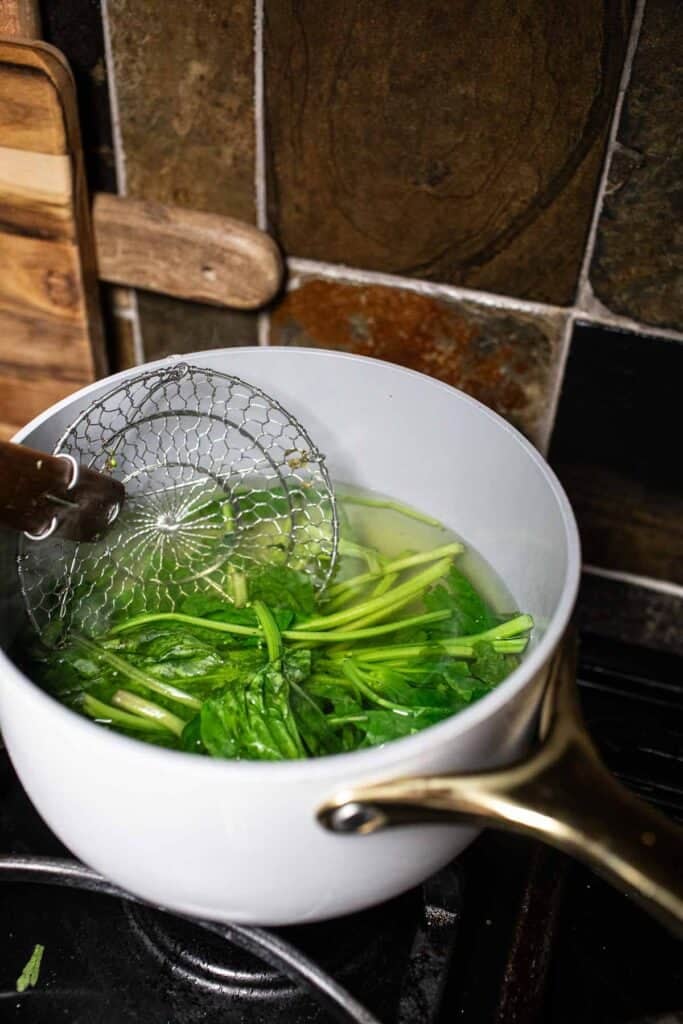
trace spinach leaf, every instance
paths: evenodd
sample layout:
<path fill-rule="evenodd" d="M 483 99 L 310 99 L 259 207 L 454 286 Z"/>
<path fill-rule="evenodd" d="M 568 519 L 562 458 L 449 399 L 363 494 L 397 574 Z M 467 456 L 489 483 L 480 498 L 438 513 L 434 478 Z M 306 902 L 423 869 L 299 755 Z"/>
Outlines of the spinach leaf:
<path fill-rule="evenodd" d="M 424 595 L 424 604 L 429 611 L 434 611 L 448 609 L 451 613 L 451 618 L 432 627 L 430 633 L 435 636 L 446 633 L 451 635 L 470 636 L 490 628 L 499 622 L 499 617 L 495 615 L 464 574 L 452 566 L 444 582 L 436 585 Z"/>
<path fill-rule="evenodd" d="M 392 702 L 402 708 L 422 708 L 445 709 L 452 713 L 462 703 L 452 689 L 444 685 L 438 678 L 409 681 L 396 670 L 385 668 L 376 668 L 364 674 L 368 686 L 383 698 Z"/>
<path fill-rule="evenodd" d="M 456 710 L 478 699 L 487 693 L 490 687 L 474 676 L 472 669 L 472 661 L 463 661 L 449 657 L 437 658 L 425 663 L 426 672 L 423 684 L 428 687 L 435 685 L 444 685 L 453 693 Z"/>
<path fill-rule="evenodd" d="M 402 712 L 386 710 L 370 710 L 365 712 L 365 721 L 357 724 L 357 728 L 364 733 L 364 746 L 375 746 L 413 734 L 450 716 L 450 712 L 446 710 L 424 709 L 417 709 L 411 712 Z"/>
<path fill-rule="evenodd" d="M 241 735 L 248 725 L 246 711 L 240 693 L 229 690 L 218 697 L 206 700 L 203 704 L 199 714 L 199 739 L 210 755 L 221 758 L 234 759 L 240 757 L 241 747 Z"/>
<path fill-rule="evenodd" d="M 289 681 L 299 684 L 303 682 L 310 676 L 312 665 L 312 653 L 310 649 L 303 648 L 293 651 L 286 651 L 283 658 L 284 671 Z"/>
<path fill-rule="evenodd" d="M 314 698 L 296 683 L 291 682 L 291 705 L 300 735 L 307 752 L 311 756 L 318 756 L 342 752 L 341 738 L 335 729 L 330 726 L 325 715 Z"/>
<path fill-rule="evenodd" d="M 45 947 L 40 944 L 36 944 L 32 953 L 16 982 L 16 991 L 20 993 L 24 992 L 29 987 L 33 987 L 38 983 L 43 956 Z"/>
<path fill-rule="evenodd" d="M 313 696 L 326 714 L 341 718 L 351 717 L 364 714 L 362 704 L 351 687 L 343 681 L 336 682 L 326 679 L 318 679 L 314 678 L 306 683 L 305 690 L 309 695 Z"/>
<path fill-rule="evenodd" d="M 341 745 L 341 736 L 329 725 L 319 702 L 302 685 L 310 678 L 312 667 L 312 653 L 310 649 L 304 648 L 287 652 L 283 656 L 283 670 L 290 685 L 290 702 L 300 735 L 307 752 L 311 756 L 319 756 L 339 752 L 343 749 Z"/>
<path fill-rule="evenodd" d="M 270 663 L 257 672 L 244 688 L 227 688 L 224 693 L 203 703 L 200 713 L 200 735 L 205 748 L 214 756 L 232 758 L 248 758 L 262 760 L 276 760 L 305 757 L 305 752 L 289 702 L 289 687 L 284 673 L 276 663 Z"/>
<path fill-rule="evenodd" d="M 194 753 L 206 753 L 206 749 L 202 740 L 201 733 L 201 711 L 191 719 L 186 725 L 180 738 L 180 746 L 183 751 Z"/>
<path fill-rule="evenodd" d="M 261 600 L 272 609 L 288 609 L 296 614 L 311 615 L 315 608 L 315 592 L 309 576 L 285 566 L 264 566 L 249 573 L 249 594 L 251 600 Z"/>
<path fill-rule="evenodd" d="M 509 675 L 516 663 L 514 657 L 496 652 L 491 643 L 481 642 L 474 645 L 475 656 L 471 664 L 471 671 L 474 676 L 489 687 L 495 686 Z"/>

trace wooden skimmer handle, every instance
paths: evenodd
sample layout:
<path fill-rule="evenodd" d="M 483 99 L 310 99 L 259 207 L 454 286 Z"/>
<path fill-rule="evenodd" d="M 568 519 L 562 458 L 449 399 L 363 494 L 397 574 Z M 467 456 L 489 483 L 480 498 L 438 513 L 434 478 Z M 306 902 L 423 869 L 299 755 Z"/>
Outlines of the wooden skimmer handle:
<path fill-rule="evenodd" d="M 23 531 L 36 540 L 45 539 L 55 533 L 72 540 L 92 540 L 109 526 L 116 517 L 125 497 L 124 485 L 111 477 L 80 466 L 72 457 L 64 455 L 49 455 L 27 447 L 7 442 L 0 442 L 0 524 L 15 530 Z"/>

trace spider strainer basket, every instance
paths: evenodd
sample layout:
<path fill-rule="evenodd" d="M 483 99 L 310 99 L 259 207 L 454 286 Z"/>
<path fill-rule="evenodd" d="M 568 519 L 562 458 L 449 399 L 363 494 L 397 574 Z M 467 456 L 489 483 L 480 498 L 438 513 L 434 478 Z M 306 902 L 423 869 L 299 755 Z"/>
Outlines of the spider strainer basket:
<path fill-rule="evenodd" d="M 70 425 L 56 446 L 55 453 L 71 455 L 81 465 L 116 476 L 124 485 L 127 498 L 115 523 L 94 543 L 73 542 L 54 536 L 40 542 L 22 538 L 17 564 L 29 618 L 46 640 L 54 642 L 73 629 L 92 635 L 104 631 L 114 619 L 150 612 L 191 611 L 210 598 L 242 604 L 249 574 L 263 566 L 286 566 L 307 574 L 316 589 L 323 589 L 334 569 L 337 550 L 338 524 L 334 495 L 323 458 L 297 420 L 263 391 L 235 377 L 181 363 L 132 376 L 92 404 Z"/>

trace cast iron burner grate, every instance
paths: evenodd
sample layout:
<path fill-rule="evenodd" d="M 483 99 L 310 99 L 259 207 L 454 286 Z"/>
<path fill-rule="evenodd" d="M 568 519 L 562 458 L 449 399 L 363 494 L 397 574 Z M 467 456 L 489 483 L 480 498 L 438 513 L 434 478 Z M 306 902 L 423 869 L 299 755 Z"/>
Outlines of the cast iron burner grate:
<path fill-rule="evenodd" d="M 486 833 L 457 861 L 411 893 L 369 911 L 325 924 L 274 930 L 191 921 L 136 902 L 73 861 L 31 807 L 3 751 L 0 757 L 0 877 L 5 882 L 0 910 L 0 1021 L 36 1024 L 219 1024 L 323 1024 L 330 1021 L 393 1024 L 442 1024 L 458 1020 L 480 1024 L 633 1024 L 646 1018 L 672 1024 L 683 1022 L 683 976 L 678 945 L 629 901 L 559 855 L 519 838 Z M 582 647 L 581 688 L 585 714 L 611 768 L 630 786 L 673 816 L 683 819 L 683 716 L 681 659 L 588 637 Z M 17 995 L 15 981 L 37 941 L 47 947 L 38 986 Z"/>
<path fill-rule="evenodd" d="M 269 930 L 191 920 L 139 903 L 73 860 L 48 854 L 65 853 L 28 802 L 10 766 L 5 763 L 0 808 L 0 836 L 11 848 L 39 850 L 41 855 L 21 853 L 0 857 L 0 879 L 8 883 L 0 909 L 0 933 L 5 935 L 5 947 L 18 955 L 0 961 L 0 1019 L 41 1024 L 62 1020 L 71 1024 L 152 1024 L 159 1022 L 250 1024 L 284 1020 L 309 1024 L 330 1021 L 373 1023 L 390 1020 L 402 1023 L 435 1021 L 454 940 L 460 896 L 460 869 L 454 864 L 416 890 L 376 908 L 332 922 L 298 928 Z M 47 947 L 39 986 L 20 995 L 15 992 L 16 976 L 37 941 Z"/>

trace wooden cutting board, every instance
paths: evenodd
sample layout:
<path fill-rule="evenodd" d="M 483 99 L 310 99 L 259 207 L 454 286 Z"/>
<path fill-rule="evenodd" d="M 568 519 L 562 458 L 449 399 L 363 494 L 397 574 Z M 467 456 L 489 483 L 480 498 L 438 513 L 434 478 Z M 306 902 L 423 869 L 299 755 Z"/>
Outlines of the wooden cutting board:
<path fill-rule="evenodd" d="M 105 349 L 99 311 L 94 251 L 73 80 L 62 55 L 47 44 L 0 39 L 0 437 L 7 438 L 40 411 L 106 372 Z"/>

